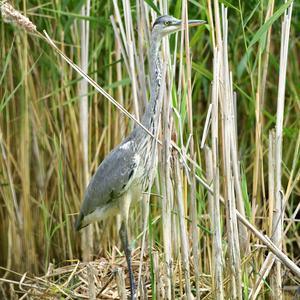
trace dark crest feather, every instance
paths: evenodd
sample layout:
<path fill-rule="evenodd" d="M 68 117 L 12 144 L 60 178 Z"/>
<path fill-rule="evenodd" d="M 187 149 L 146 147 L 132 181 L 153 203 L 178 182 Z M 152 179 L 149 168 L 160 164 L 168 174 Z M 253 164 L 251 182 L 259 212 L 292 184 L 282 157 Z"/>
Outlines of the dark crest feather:
<path fill-rule="evenodd" d="M 155 25 L 162 23 L 162 20 L 166 17 L 168 17 L 168 15 L 162 15 L 164 16 L 159 16 L 155 21 L 152 27 L 153 29 Z"/>

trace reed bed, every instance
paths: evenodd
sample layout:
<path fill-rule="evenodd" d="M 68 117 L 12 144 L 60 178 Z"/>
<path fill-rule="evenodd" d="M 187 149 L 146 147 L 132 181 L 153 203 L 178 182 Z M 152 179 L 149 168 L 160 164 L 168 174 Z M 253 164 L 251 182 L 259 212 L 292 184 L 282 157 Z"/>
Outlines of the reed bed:
<path fill-rule="evenodd" d="M 74 233 L 73 224 L 88 180 L 107 153 L 122 140 L 139 121 L 149 96 L 148 60 L 151 25 L 158 14 L 171 14 L 182 19 L 207 19 L 208 25 L 170 37 L 162 44 L 163 66 L 163 104 L 159 131 L 154 138 L 158 146 L 158 169 L 140 204 L 131 211 L 130 228 L 134 252 L 133 266 L 140 299 L 296 299 L 300 296 L 299 180 L 300 176 L 299 58 L 296 25 L 300 18 L 299 5 L 290 0 L 278 4 L 272 0 L 229 3 L 225 1 L 128 1 L 88 1 L 74 3 L 70 1 L 50 2 L 31 1 L 16 3 L 1 0 L 0 103 L 1 194 L 0 203 L 0 296 L 4 299 L 127 299 L 129 282 L 118 238 L 118 218 L 90 226 L 80 234 Z"/>

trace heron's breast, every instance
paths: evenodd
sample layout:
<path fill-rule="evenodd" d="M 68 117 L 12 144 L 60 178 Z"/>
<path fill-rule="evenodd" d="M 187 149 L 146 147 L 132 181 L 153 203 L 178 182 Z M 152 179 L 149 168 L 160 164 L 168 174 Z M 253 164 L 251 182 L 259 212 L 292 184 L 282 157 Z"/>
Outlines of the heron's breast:
<path fill-rule="evenodd" d="M 105 205 L 101 207 L 97 207 L 94 211 L 85 216 L 82 222 L 83 226 L 84 228 L 84 226 L 97 221 L 101 221 L 106 219 L 106 218 L 114 216 L 118 214 L 119 212 L 119 206 L 118 208 L 117 202 L 110 202 Z"/>

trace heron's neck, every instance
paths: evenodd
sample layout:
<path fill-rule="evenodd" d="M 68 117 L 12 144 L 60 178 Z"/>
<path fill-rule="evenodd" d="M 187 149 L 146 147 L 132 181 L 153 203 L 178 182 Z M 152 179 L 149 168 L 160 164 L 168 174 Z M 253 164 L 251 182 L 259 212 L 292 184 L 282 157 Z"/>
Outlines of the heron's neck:
<path fill-rule="evenodd" d="M 142 118 L 142 123 L 148 130 L 154 134 L 154 131 L 157 126 L 159 114 L 161 109 L 161 101 L 159 95 L 162 74 L 161 73 L 161 62 L 160 58 L 159 49 L 161 41 L 157 36 L 152 35 L 151 39 L 150 52 L 150 59 L 149 63 L 150 75 L 150 100 L 147 105 L 144 114 Z"/>

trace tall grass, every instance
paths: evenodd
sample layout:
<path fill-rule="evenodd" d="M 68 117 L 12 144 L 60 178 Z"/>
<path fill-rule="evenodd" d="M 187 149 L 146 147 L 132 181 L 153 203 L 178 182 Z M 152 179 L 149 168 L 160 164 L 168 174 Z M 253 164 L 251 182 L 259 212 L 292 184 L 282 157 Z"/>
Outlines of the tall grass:
<path fill-rule="evenodd" d="M 299 59 L 296 25 L 299 20 L 299 4 L 295 3 L 292 17 L 292 1 L 274 4 L 274 0 L 245 2 L 193 1 L 126 1 L 65 1 L 46 3 L 34 1 L 16 3 L 16 8 L 30 19 L 4 11 L 8 6 L 1 4 L 3 19 L 13 24 L 0 23 L 1 38 L 0 67 L 0 128 L 1 170 L 0 229 L 1 265 L 0 294 L 7 298 L 18 297 L 16 293 L 47 298 L 59 296 L 100 298 L 104 296 L 126 298 L 127 275 L 124 271 L 118 236 L 118 218 L 93 225 L 81 236 L 75 233 L 72 226 L 89 177 L 108 152 L 121 141 L 138 121 L 145 107 L 149 93 L 148 62 L 151 24 L 159 11 L 183 19 L 208 19 L 208 25 L 172 36 L 163 43 L 164 73 L 163 105 L 159 131 L 157 137 L 159 166 L 152 189 L 145 193 L 145 200 L 131 211 L 130 222 L 135 272 L 141 299 L 194 299 L 283 299 L 296 298 L 299 281 L 299 184 L 300 171 L 299 158 L 300 135 L 299 126 Z M 38 279 L 29 275 L 21 276 L 25 272 L 47 275 Z M 73 261 L 80 258 L 88 262 L 83 265 Z M 45 29 L 49 38 L 41 37 Z"/>

